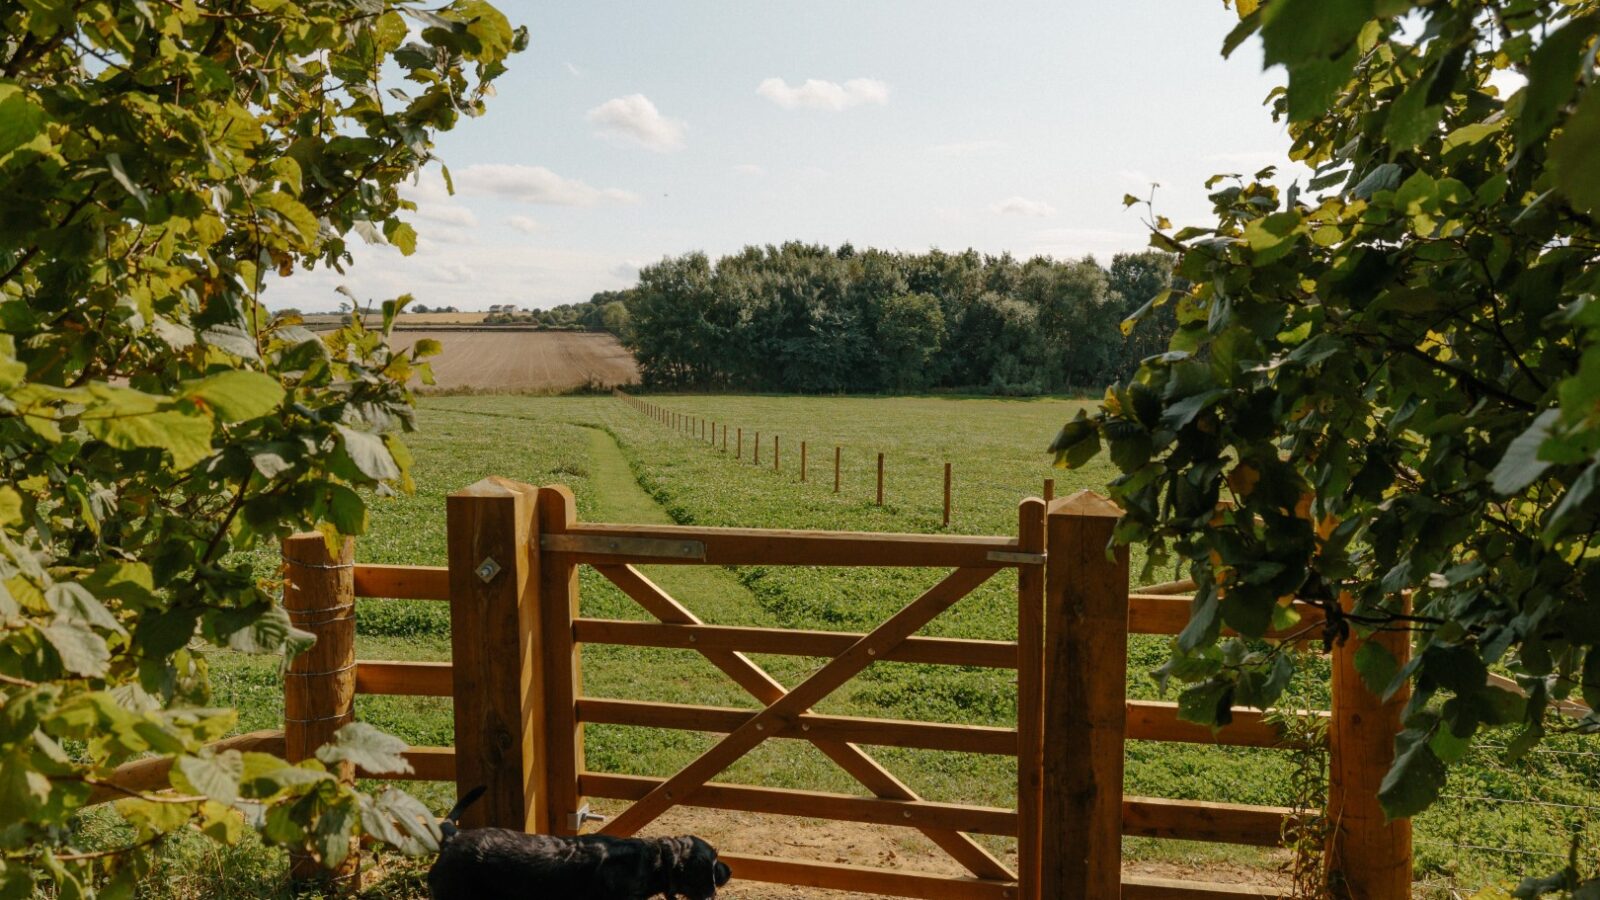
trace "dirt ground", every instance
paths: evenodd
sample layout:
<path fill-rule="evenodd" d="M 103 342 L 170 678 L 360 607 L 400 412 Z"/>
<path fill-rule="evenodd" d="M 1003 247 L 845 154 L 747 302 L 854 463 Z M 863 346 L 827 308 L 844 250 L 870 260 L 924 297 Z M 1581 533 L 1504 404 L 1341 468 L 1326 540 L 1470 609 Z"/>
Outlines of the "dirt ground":
<path fill-rule="evenodd" d="M 444 351 L 430 360 L 439 390 L 469 388 L 558 392 L 593 381 L 607 386 L 637 382 L 638 368 L 632 356 L 611 334 L 578 332 L 496 331 L 433 331 L 408 329 L 394 333 L 393 342 L 398 347 L 407 347 L 418 340 L 430 338 L 441 342 Z"/>
<path fill-rule="evenodd" d="M 955 876 L 966 874 L 965 869 L 912 829 L 880 827 L 853 823 L 676 807 L 652 824 L 650 834 L 696 834 L 722 851 L 894 869 Z M 1277 887 L 1285 886 L 1283 875 L 1275 870 L 1209 862 L 1202 866 L 1165 861 L 1125 862 L 1123 875 L 1163 879 Z M 741 881 L 735 865 L 732 880 L 718 895 L 729 900 L 842 900 L 846 898 L 871 898 L 879 895 Z M 610 815 L 626 805 L 618 802 L 590 801 L 596 812 Z M 1013 853 L 1000 857 L 1008 865 L 1015 866 Z"/>

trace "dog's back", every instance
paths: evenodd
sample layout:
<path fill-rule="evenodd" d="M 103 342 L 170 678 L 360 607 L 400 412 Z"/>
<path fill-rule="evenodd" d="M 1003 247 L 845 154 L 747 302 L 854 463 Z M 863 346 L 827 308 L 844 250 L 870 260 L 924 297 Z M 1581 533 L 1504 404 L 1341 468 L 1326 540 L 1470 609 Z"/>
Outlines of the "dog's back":
<path fill-rule="evenodd" d="M 428 878 L 431 900 L 522 900 L 530 897 L 641 898 L 662 892 L 666 886 L 655 876 L 658 869 L 652 845 L 644 841 L 595 835 L 566 838 L 527 834 L 507 829 L 483 828 L 457 832 L 444 844 Z"/>

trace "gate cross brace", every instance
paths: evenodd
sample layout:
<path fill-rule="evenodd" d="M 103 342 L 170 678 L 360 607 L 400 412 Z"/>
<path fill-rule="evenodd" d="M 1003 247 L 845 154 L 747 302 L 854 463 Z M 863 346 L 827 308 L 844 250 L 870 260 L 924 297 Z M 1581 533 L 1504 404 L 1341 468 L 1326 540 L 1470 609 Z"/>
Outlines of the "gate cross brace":
<path fill-rule="evenodd" d="M 789 692 L 743 654 L 729 651 L 701 651 L 705 656 L 768 707 L 618 817 L 603 830 L 616 835 L 631 835 L 777 731 L 777 725 L 807 710 L 983 582 L 996 570 L 959 568 Z M 818 748 L 880 797 L 908 800 L 921 799 L 862 750 L 847 742 L 811 739 Z M 603 565 L 594 567 L 663 622 L 701 625 L 700 619 L 632 567 Z M 1014 880 L 1016 875 L 967 835 L 947 829 L 922 829 L 927 836 L 980 878 Z"/>

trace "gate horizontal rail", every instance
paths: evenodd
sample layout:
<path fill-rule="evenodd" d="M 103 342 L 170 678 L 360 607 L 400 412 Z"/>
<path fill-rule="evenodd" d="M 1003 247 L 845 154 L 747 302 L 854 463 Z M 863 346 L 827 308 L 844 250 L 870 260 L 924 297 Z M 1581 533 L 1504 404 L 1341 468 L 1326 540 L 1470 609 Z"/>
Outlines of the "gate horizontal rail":
<path fill-rule="evenodd" d="M 572 623 L 578 642 L 690 650 L 714 650 L 825 658 L 838 657 L 866 635 L 860 633 L 772 628 L 686 624 L 581 618 Z M 1016 642 L 912 636 L 882 655 L 888 661 L 1016 669 L 1018 648 Z"/>

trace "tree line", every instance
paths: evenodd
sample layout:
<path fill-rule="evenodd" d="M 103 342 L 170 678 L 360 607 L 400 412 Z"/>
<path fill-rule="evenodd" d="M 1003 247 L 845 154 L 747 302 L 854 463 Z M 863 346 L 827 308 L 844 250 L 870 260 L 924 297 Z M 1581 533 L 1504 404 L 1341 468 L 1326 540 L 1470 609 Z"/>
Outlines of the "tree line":
<path fill-rule="evenodd" d="M 906 253 L 794 243 L 751 247 L 714 261 L 700 251 L 668 258 L 642 269 L 634 289 L 597 295 L 589 304 L 592 318 L 607 308 L 623 342 L 635 354 L 646 386 L 823 393 L 966 389 L 1008 394 L 1029 394 L 1076 389 L 1098 389 L 1133 372 L 1142 358 L 1163 351 L 1176 323 L 1171 310 L 1160 310 L 1124 335 L 1120 324 L 1169 285 L 1173 258 L 1160 252 L 1118 253 L 1107 267 L 1088 257 L 1078 260 L 983 255 L 975 251 Z M 616 315 L 619 300 L 626 315 Z"/>

